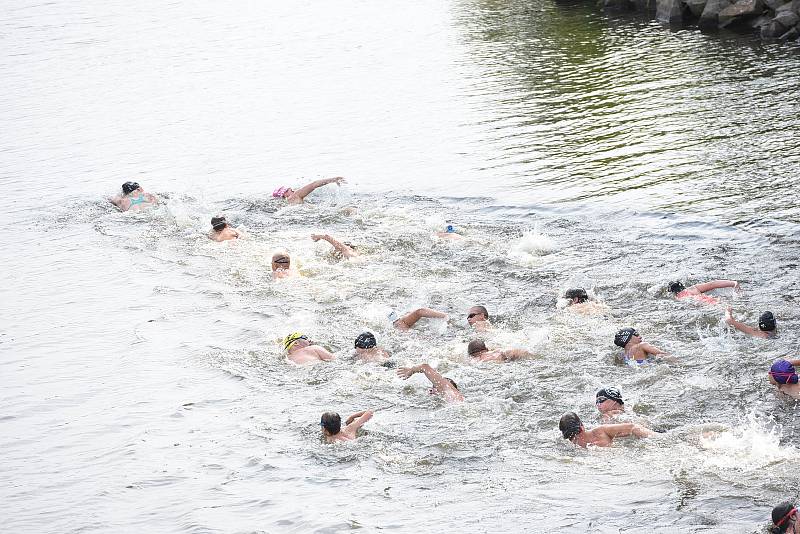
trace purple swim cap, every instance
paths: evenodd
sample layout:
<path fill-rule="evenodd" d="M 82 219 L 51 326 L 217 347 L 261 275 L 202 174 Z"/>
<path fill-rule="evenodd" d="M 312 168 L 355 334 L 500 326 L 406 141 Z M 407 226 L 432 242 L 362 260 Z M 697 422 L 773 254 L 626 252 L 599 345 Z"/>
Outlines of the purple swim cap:
<path fill-rule="evenodd" d="M 773 377 L 776 382 L 780 384 L 798 384 L 798 375 L 793 365 L 788 360 L 780 359 L 773 364 L 768 374 Z"/>
<path fill-rule="evenodd" d="M 289 189 L 289 187 L 287 187 L 281 186 L 283 187 L 279 187 L 273 191 L 272 196 L 276 198 L 283 198 L 285 194 Z"/>

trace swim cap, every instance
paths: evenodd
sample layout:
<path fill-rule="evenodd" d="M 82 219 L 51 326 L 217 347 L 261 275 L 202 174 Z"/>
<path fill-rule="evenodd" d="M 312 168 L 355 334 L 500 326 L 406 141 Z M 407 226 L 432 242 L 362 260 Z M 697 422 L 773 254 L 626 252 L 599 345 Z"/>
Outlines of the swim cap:
<path fill-rule="evenodd" d="M 397 321 L 398 320 L 398 316 L 397 314 L 393 309 L 388 315 L 387 317 L 390 322 L 393 323 Z"/>
<path fill-rule="evenodd" d="M 788 360 L 780 359 L 771 366 L 769 373 L 778 384 L 798 384 L 798 375 L 793 365 Z"/>
<path fill-rule="evenodd" d="M 308 340 L 308 337 L 303 334 L 298 332 L 294 332 L 285 337 L 283 342 L 284 344 L 284 350 L 289 350 L 297 341 L 301 339 Z"/>
<path fill-rule="evenodd" d="M 626 345 L 634 335 L 638 335 L 634 328 L 625 328 L 618 331 L 615 336 L 614 340 L 614 344 L 622 348 L 624 348 Z"/>
<path fill-rule="evenodd" d="M 679 293 L 685 289 L 685 286 L 679 281 L 673 281 L 668 284 L 668 290 L 672 293 L 676 294 Z"/>
<path fill-rule="evenodd" d="M 567 299 L 578 299 L 579 303 L 586 301 L 589 298 L 587 292 L 582 288 L 571 289 L 567 290 L 564 296 Z"/>
<path fill-rule="evenodd" d="M 276 198 L 283 198 L 285 194 L 285 193 L 291 188 L 282 186 L 277 188 L 273 191 L 272 196 Z"/>
<path fill-rule="evenodd" d="M 453 226 L 448 224 L 446 227 L 446 233 L 454 233 L 455 231 L 454 227 Z"/>
<path fill-rule="evenodd" d="M 212 227 L 215 231 L 220 231 L 227 226 L 227 222 L 225 216 L 218 216 L 216 217 L 212 217 L 211 221 Z"/>
<path fill-rule="evenodd" d="M 620 391 L 617 388 L 611 387 L 600 389 L 596 394 L 596 404 L 599 404 L 607 400 L 612 400 L 620 404 L 624 404 Z"/>
<path fill-rule="evenodd" d="M 582 424 L 578 416 L 573 412 L 563 415 L 559 423 L 559 429 L 562 433 L 564 439 L 570 440 L 579 434 Z"/>
<path fill-rule="evenodd" d="M 773 314 L 769 311 L 765 311 L 759 318 L 759 329 L 763 331 L 774 331 L 776 328 L 776 321 Z"/>
<path fill-rule="evenodd" d="M 797 510 L 793 503 L 787 501 L 776 506 L 772 511 L 771 516 L 773 523 L 777 528 L 776 532 L 785 532 L 785 528 L 781 528 L 792 516 Z"/>
<path fill-rule="evenodd" d="M 127 195 L 128 194 L 140 188 L 140 186 L 137 182 L 129 181 L 127 182 L 126 182 L 122 185 L 122 189 L 123 193 Z"/>
<path fill-rule="evenodd" d="M 362 332 L 355 340 L 355 348 L 368 349 L 376 347 L 377 344 L 375 336 L 370 332 Z"/>

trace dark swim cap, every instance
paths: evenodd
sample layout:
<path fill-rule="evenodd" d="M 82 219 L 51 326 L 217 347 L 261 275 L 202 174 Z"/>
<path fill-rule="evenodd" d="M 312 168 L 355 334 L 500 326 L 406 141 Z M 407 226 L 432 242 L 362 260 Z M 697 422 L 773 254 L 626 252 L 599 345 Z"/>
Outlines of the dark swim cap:
<path fill-rule="evenodd" d="M 563 438 L 570 440 L 579 434 L 582 424 L 579 417 L 573 411 L 562 416 L 559 423 L 559 429 L 562 433 Z"/>
<path fill-rule="evenodd" d="M 624 348 L 633 336 L 638 334 L 634 328 L 625 328 L 618 331 L 615 336 L 614 340 L 614 344 L 622 348 Z"/>
<path fill-rule="evenodd" d="M 620 404 L 624 404 L 620 391 L 617 388 L 611 387 L 600 389 L 596 394 L 596 403 L 598 404 L 603 402 L 607 400 L 612 400 Z"/>
<path fill-rule="evenodd" d="M 469 342 L 467 349 L 468 355 L 472 356 L 481 352 L 488 350 L 483 340 L 477 339 Z"/>
<path fill-rule="evenodd" d="M 780 359 L 771 366 L 769 373 L 778 384 L 797 384 L 799 378 L 794 366 L 788 360 Z"/>
<path fill-rule="evenodd" d="M 676 294 L 679 293 L 685 289 L 685 286 L 679 281 L 673 281 L 668 284 L 668 290 L 672 293 Z"/>
<path fill-rule="evenodd" d="M 366 349 L 374 348 L 377 344 L 375 336 L 369 332 L 364 332 L 357 337 L 355 341 L 355 348 Z"/>
<path fill-rule="evenodd" d="M 759 318 L 759 329 L 763 331 L 774 331 L 776 328 L 776 321 L 773 314 L 769 311 L 765 311 Z"/>
<path fill-rule="evenodd" d="M 140 187 L 140 186 L 137 182 L 129 181 L 125 182 L 122 186 L 122 190 L 124 194 L 128 194 L 134 191 Z"/>
<path fill-rule="evenodd" d="M 227 226 L 227 222 L 225 216 L 218 216 L 216 217 L 212 217 L 211 222 L 212 226 L 215 231 L 221 231 Z"/>
<path fill-rule="evenodd" d="M 773 508 L 771 515 L 772 521 L 776 528 L 773 532 L 786 532 L 786 527 L 784 526 L 791 517 L 793 513 L 797 512 L 796 508 L 792 503 L 787 501 Z"/>
<path fill-rule="evenodd" d="M 587 293 L 585 289 L 581 288 L 576 288 L 567 290 L 564 296 L 567 299 L 573 300 L 574 299 L 578 299 L 579 303 L 585 302 L 589 298 Z"/>

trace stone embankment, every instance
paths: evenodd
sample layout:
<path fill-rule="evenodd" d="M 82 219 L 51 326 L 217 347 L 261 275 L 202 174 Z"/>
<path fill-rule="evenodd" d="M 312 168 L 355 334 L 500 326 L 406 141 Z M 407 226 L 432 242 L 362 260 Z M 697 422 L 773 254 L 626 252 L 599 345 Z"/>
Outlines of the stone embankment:
<path fill-rule="evenodd" d="M 760 35 L 766 41 L 793 41 L 800 40 L 800 0 L 597 0 L 604 8 L 620 10 L 654 11 L 658 21 L 670 24 L 696 23 L 701 29 L 716 29 L 727 28 L 746 32 L 753 31 Z"/>

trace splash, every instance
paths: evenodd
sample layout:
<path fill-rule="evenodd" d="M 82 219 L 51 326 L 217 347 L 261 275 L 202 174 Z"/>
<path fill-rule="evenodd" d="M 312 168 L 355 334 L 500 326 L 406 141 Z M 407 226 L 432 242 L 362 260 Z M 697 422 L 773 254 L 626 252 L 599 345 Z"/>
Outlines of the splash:
<path fill-rule="evenodd" d="M 797 461 L 799 450 L 792 445 L 780 445 L 780 428 L 768 428 L 751 413 L 742 425 L 736 426 L 727 431 L 704 433 L 699 442 L 701 448 L 713 453 L 707 456 L 704 460 L 705 467 L 744 470 L 751 470 L 760 469 L 778 462 L 789 461 Z"/>
<path fill-rule="evenodd" d="M 554 240 L 547 235 L 539 232 L 537 227 L 534 230 L 525 232 L 517 241 L 513 243 L 509 252 L 509 257 L 521 263 L 529 265 L 535 263 L 538 257 L 547 255 L 557 250 L 557 246 Z"/>

